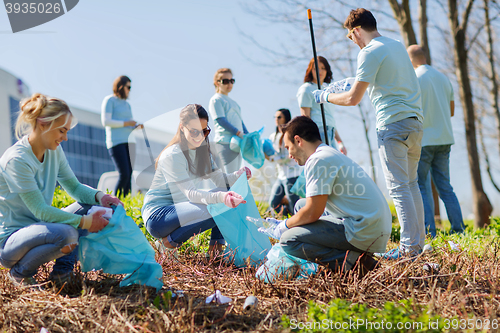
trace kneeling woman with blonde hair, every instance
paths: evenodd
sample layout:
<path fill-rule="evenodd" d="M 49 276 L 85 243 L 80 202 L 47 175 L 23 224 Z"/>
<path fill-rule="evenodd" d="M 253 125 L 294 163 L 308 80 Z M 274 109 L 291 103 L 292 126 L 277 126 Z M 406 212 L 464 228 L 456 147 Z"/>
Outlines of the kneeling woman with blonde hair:
<path fill-rule="evenodd" d="M 52 279 L 65 279 L 70 275 L 77 255 L 68 256 L 78 246 L 79 230 L 94 232 L 102 230 L 109 222 L 102 217 L 102 210 L 86 216 L 76 215 L 51 206 L 57 181 L 68 194 L 81 203 L 109 207 L 113 204 L 122 204 L 118 199 L 81 184 L 74 175 L 60 146 L 62 141 L 67 141 L 67 134 L 76 122 L 67 104 L 62 100 L 35 93 L 31 98 L 22 100 L 16 126 L 16 135 L 19 140 L 14 145 L 7 149 L 0 159 L 0 263 L 5 267 L 10 268 L 9 277 L 15 285 L 32 285 L 38 283 L 33 277 L 39 266 L 58 258 L 51 274 Z"/>
<path fill-rule="evenodd" d="M 163 241 L 159 245 L 161 249 L 178 247 L 192 236 L 212 228 L 209 252 L 221 250 L 225 242 L 221 234 L 207 208 L 207 204 L 224 203 L 229 207 L 234 208 L 240 204 L 245 202 L 241 196 L 233 192 L 226 190 L 245 172 L 248 180 L 252 175 L 249 169 L 244 167 L 230 174 L 225 174 L 215 166 L 210 149 L 208 135 L 210 131 L 208 124 L 208 113 L 201 105 L 191 104 L 182 109 L 180 115 L 180 122 L 176 135 L 162 152 L 156 161 L 156 169 L 151 188 L 146 194 L 142 211 L 143 218 L 147 229 L 152 236 Z M 217 187 L 210 191 L 200 189 L 204 179 L 210 179 Z"/>

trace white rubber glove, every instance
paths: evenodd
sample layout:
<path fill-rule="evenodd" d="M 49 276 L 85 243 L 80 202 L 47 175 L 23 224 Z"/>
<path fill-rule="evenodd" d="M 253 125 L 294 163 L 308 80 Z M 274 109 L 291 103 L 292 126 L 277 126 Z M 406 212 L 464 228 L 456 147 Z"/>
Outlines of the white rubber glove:
<path fill-rule="evenodd" d="M 316 103 L 326 103 L 328 102 L 328 98 L 329 92 L 322 90 L 315 90 L 311 93 L 313 93 Z"/>
<path fill-rule="evenodd" d="M 286 225 L 286 223 L 287 219 L 283 220 L 279 220 L 272 218 L 266 218 L 266 221 L 272 225 L 267 228 L 262 227 L 258 229 L 258 231 L 267 235 L 270 237 L 274 238 L 279 240 L 284 231 L 288 230 L 289 229 Z"/>

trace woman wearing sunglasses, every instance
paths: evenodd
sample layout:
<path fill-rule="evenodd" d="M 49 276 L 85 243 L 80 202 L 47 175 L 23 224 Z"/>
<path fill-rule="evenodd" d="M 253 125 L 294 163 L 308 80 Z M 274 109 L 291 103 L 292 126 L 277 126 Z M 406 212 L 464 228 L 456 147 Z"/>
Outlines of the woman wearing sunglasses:
<path fill-rule="evenodd" d="M 201 105 L 191 104 L 182 109 L 180 115 L 180 123 L 174 137 L 160 154 L 156 161 L 156 169 L 152 184 L 144 199 L 142 214 L 147 229 L 152 236 L 163 241 L 157 245 L 162 253 L 167 249 L 173 249 L 178 247 L 192 236 L 212 228 L 209 252 L 213 253 L 221 250 L 225 242 L 212 217 L 207 210 L 207 204 L 223 203 L 229 207 L 234 208 L 245 202 L 241 196 L 234 192 L 225 190 L 235 182 L 244 172 L 249 180 L 251 173 L 249 169 L 244 167 L 230 174 L 225 174 L 215 166 L 211 154 L 208 136 L 210 129 L 208 125 L 208 113 Z M 201 190 L 202 182 L 206 179 L 210 179 L 215 185 L 212 191 Z"/>
<path fill-rule="evenodd" d="M 318 88 L 314 58 L 313 57 L 310 61 L 304 77 L 304 83 L 299 89 L 297 93 L 297 97 L 301 114 L 310 118 L 316 123 L 319 128 L 322 141 L 325 142 L 324 130 L 320 104 L 316 103 L 312 92 Z M 324 108 L 328 140 L 329 145 L 340 150 L 343 154 L 347 153 L 342 141 L 336 129 L 334 117 L 333 115 L 335 111 L 333 104 L 323 103 Z M 330 84 L 333 78 L 330 66 L 327 60 L 323 56 L 318 56 L 320 84 L 322 87 L 326 87 L 328 82 Z"/>
<path fill-rule="evenodd" d="M 278 173 L 277 179 L 272 188 L 269 203 L 269 209 L 274 211 L 276 214 L 282 212 L 283 216 L 293 215 L 295 203 L 300 199 L 298 195 L 290 192 L 298 177 L 301 173 L 303 168 L 297 164 L 294 160 L 290 158 L 287 150 L 284 145 L 283 138 L 282 129 L 291 119 L 291 115 L 288 109 L 283 108 L 276 111 L 275 115 L 276 131 L 270 135 L 269 139 L 273 142 L 274 149 L 277 153 L 269 158 L 270 162 L 275 162 Z M 289 203 L 283 204 L 285 196 L 288 202 Z"/>
<path fill-rule="evenodd" d="M 129 96 L 131 88 L 131 80 L 126 76 L 119 76 L 113 83 L 113 94 L 106 97 L 102 103 L 101 120 L 103 126 L 105 126 L 106 138 L 106 145 L 111 158 L 119 174 L 119 178 L 114 191 L 115 195 L 121 195 L 125 196 L 130 193 L 131 189 L 132 170 L 132 162 L 135 158 L 135 138 L 130 135 L 136 127 L 143 128 L 132 117 L 131 107 L 127 100 Z"/>
<path fill-rule="evenodd" d="M 233 77 L 232 72 L 229 68 L 222 68 L 217 70 L 214 76 L 214 84 L 216 92 L 209 101 L 209 110 L 210 114 L 214 120 L 215 126 L 215 136 L 216 148 L 220 159 L 225 168 L 225 172 L 230 173 L 239 169 L 242 163 L 242 158 L 240 152 L 236 152 L 230 149 L 230 141 L 233 136 L 243 137 L 243 134 L 247 134 L 248 132 L 242 119 L 240 106 L 235 101 L 227 96 L 232 90 L 235 80 Z"/>

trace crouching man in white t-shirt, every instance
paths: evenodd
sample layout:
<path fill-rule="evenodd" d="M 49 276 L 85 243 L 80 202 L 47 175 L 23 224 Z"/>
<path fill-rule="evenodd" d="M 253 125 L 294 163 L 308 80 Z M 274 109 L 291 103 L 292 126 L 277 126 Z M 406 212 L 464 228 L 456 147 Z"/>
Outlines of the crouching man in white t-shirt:
<path fill-rule="evenodd" d="M 370 255 L 375 252 L 384 252 L 391 233 L 391 214 L 387 201 L 377 186 L 361 167 L 342 153 L 322 143 L 317 125 L 309 118 L 301 116 L 293 119 L 283 128 L 285 146 L 288 150 L 290 156 L 300 165 L 305 165 L 306 191 L 306 198 L 299 200 L 295 206 L 295 215 L 281 222 L 276 229 L 282 247 L 287 254 L 322 264 L 334 271 L 347 271 L 358 267 L 362 275 L 375 268 L 377 261 Z"/>

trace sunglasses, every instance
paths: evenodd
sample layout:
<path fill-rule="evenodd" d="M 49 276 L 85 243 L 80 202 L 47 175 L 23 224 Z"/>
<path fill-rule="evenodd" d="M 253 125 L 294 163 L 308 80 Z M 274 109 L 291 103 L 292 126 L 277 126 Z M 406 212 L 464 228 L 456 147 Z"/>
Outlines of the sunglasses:
<path fill-rule="evenodd" d="M 222 79 L 217 82 L 223 82 L 221 83 L 225 85 L 230 83 L 233 84 L 235 83 L 235 79 L 233 78 L 231 79 Z"/>
<path fill-rule="evenodd" d="M 361 28 L 361 26 L 357 26 L 355 27 L 350 30 L 349 31 L 347 35 L 345 36 L 352 41 L 352 33 L 353 33 L 355 29 L 360 28 Z"/>
<path fill-rule="evenodd" d="M 131 85 L 125 85 L 124 87 L 128 88 L 128 90 L 131 90 Z"/>
<path fill-rule="evenodd" d="M 201 130 L 195 129 L 188 129 L 189 133 L 192 138 L 196 138 L 201 134 L 203 133 L 204 137 L 207 137 L 211 131 L 210 127 L 207 126 L 207 128 Z"/>
<path fill-rule="evenodd" d="M 282 119 L 284 117 L 282 116 L 277 116 L 274 118 L 278 119 Z"/>

